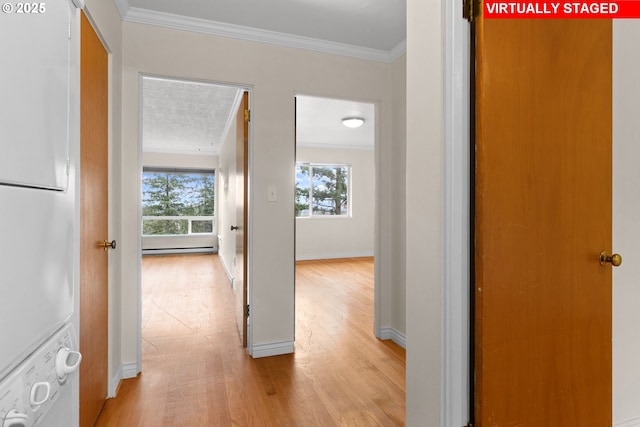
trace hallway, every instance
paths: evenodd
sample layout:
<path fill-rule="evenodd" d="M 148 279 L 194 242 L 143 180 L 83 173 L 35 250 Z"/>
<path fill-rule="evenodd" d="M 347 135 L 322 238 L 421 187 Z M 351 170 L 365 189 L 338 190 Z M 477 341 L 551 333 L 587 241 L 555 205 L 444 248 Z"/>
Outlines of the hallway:
<path fill-rule="evenodd" d="M 120 387 L 117 398 L 108 400 L 96 426 L 285 426 L 402 426 L 405 419 L 405 350 L 390 341 L 379 341 L 373 335 L 373 260 L 369 258 L 298 262 L 296 280 L 296 333 L 295 354 L 257 359 L 253 359 L 241 348 L 235 323 L 234 300 L 227 278 L 217 256 L 205 255 L 143 257 L 143 373 L 136 379 L 125 380 Z"/>

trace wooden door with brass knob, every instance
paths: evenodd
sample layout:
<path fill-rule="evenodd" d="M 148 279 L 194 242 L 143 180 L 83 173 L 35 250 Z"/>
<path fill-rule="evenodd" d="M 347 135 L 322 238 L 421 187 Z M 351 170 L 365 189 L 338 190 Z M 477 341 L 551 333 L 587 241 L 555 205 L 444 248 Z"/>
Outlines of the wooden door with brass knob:
<path fill-rule="evenodd" d="M 80 250 L 80 349 L 83 355 L 83 360 L 80 366 L 80 427 L 93 426 L 107 396 L 108 372 L 108 248 L 115 248 L 115 241 L 105 241 L 108 235 L 108 54 L 86 16 L 81 13 L 81 127 L 80 194 L 81 225 Z"/>
<path fill-rule="evenodd" d="M 612 422 L 612 256 L 601 265 L 601 250 L 612 250 L 612 23 L 607 20 L 479 20 L 475 23 L 475 142 L 476 146 L 475 205 L 475 397 L 475 425 L 479 427 L 498 426 L 610 426 Z"/>

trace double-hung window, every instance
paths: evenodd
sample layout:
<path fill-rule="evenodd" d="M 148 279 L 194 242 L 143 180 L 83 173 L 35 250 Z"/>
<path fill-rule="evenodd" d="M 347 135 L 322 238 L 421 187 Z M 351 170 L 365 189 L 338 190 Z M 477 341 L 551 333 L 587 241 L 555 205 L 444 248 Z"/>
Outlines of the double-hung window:
<path fill-rule="evenodd" d="M 350 184 L 351 166 L 346 164 L 330 164 L 296 163 L 296 184 L 295 211 L 297 217 L 304 217 L 331 216 L 346 217 L 350 216 Z"/>
<path fill-rule="evenodd" d="M 155 235 L 181 235 L 210 234 L 215 231 L 214 201 L 215 197 L 215 177 L 214 170 L 191 169 L 145 168 L 143 169 L 142 186 L 142 234 L 146 236 Z"/>

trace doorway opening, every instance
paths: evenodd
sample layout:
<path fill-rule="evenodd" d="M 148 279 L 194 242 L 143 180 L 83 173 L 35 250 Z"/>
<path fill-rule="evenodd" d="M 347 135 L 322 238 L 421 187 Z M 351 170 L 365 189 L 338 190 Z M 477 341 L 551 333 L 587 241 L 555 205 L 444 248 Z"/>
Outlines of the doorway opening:
<path fill-rule="evenodd" d="M 316 286 L 322 286 L 320 276 L 331 273 L 339 276 L 347 291 L 357 292 L 366 289 L 364 296 L 370 303 L 368 312 L 373 324 L 377 325 L 377 304 L 375 280 L 376 178 L 375 133 L 376 106 L 372 103 L 297 94 L 296 101 L 295 230 L 296 287 L 301 273 L 307 277 L 303 282 L 308 285 L 308 268 L 317 269 L 316 275 L 319 280 Z M 304 302 L 296 301 L 296 327 L 302 318 Z M 363 289 L 363 274 L 370 278 Z"/>
<path fill-rule="evenodd" d="M 249 87 L 194 80 L 142 75 L 140 79 L 141 113 L 140 147 L 141 155 L 140 213 L 142 250 L 140 259 L 139 330 L 138 364 L 142 366 L 147 357 L 145 349 L 156 349 L 145 334 L 145 327 L 160 314 L 168 319 L 167 328 L 185 332 L 200 330 L 199 322 L 208 317 L 205 311 L 218 309 L 213 298 L 203 298 L 204 315 L 197 318 L 195 326 L 170 311 L 176 295 L 181 295 L 186 299 L 206 291 L 207 283 L 225 276 L 211 273 L 212 263 L 227 276 L 224 281 L 233 285 L 237 284 L 236 265 L 247 263 L 247 257 L 237 260 L 233 226 L 237 224 L 237 206 L 241 205 L 241 215 L 248 216 L 249 204 L 236 201 L 235 181 L 243 188 L 249 180 L 248 173 L 241 176 L 236 173 L 236 148 L 239 116 L 246 116 L 240 109 L 248 108 Z M 186 262 L 196 267 L 197 271 L 183 270 L 178 275 L 194 275 L 195 279 L 182 280 L 185 287 L 177 292 L 158 293 L 165 277 L 175 273 L 172 268 Z M 244 140 L 248 152 L 248 129 L 239 137 Z M 168 268 L 171 272 L 158 276 L 157 271 Z M 166 300 L 167 306 L 161 307 L 158 298 Z M 193 256 L 200 261 L 185 261 Z M 246 170 L 246 160 L 240 167 Z M 150 272 L 149 265 L 153 265 L 154 273 Z M 202 282 L 198 287 L 188 285 Z M 174 297 L 164 298 L 171 293 Z M 229 310 L 232 316 L 235 308 Z"/>

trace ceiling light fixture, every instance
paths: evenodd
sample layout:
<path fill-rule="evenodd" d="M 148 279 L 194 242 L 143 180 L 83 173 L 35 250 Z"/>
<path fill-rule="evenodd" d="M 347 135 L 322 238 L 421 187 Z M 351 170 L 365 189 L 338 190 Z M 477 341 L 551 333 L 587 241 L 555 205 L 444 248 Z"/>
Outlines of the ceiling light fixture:
<path fill-rule="evenodd" d="M 357 128 L 363 125 L 365 121 L 365 119 L 360 117 L 347 117 L 342 119 L 342 123 L 347 127 L 352 128 Z"/>

